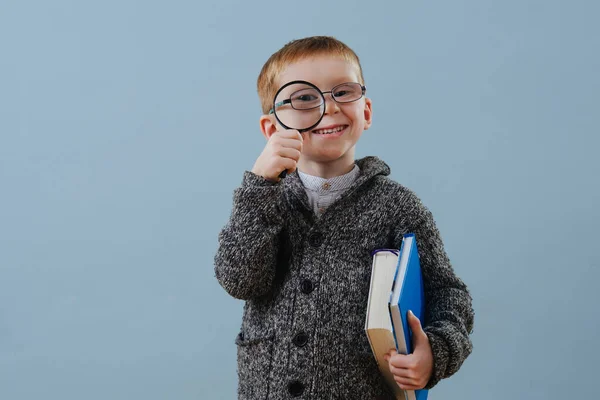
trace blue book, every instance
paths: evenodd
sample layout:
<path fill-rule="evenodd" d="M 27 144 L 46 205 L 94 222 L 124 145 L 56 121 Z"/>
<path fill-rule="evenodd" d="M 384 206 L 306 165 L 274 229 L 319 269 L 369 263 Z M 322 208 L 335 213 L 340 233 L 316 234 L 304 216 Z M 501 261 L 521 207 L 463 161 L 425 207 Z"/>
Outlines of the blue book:
<path fill-rule="evenodd" d="M 409 354 L 413 352 L 412 339 L 412 332 L 408 323 L 408 313 L 409 309 L 420 321 L 424 321 L 425 311 L 425 305 L 424 290 L 416 239 L 414 233 L 404 234 L 400 252 L 400 256 L 389 301 L 389 309 L 397 352 L 401 354 Z M 407 400 L 426 400 L 428 396 L 428 390 L 405 390 L 405 396 Z"/>

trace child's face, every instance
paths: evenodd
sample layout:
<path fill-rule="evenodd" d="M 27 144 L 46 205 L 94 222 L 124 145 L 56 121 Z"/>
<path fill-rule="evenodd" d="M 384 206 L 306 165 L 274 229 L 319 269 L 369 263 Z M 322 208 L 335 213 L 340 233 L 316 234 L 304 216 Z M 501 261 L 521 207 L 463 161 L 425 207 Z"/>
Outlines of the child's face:
<path fill-rule="evenodd" d="M 333 162 L 351 165 L 354 161 L 354 152 L 355 146 L 363 131 L 371 126 L 371 100 L 365 97 L 354 102 L 341 104 L 334 101 L 329 93 L 325 93 L 326 112 L 318 126 L 311 131 L 303 133 L 303 148 L 299 165 L 318 164 L 327 165 Z M 300 60 L 288 66 L 278 77 L 279 87 L 290 81 L 301 80 L 311 82 L 323 92 L 329 91 L 336 85 L 349 82 L 360 82 L 354 65 L 340 58 L 324 55 Z M 339 132 L 324 134 L 322 128 L 331 128 L 342 129 Z"/>

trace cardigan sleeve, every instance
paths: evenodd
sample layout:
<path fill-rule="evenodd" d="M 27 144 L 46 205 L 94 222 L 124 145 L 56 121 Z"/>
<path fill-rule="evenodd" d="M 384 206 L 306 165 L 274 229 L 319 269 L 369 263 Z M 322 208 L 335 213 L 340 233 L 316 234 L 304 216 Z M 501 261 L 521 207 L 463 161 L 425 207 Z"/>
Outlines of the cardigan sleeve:
<path fill-rule="evenodd" d="M 284 222 L 282 215 L 282 188 L 280 183 L 274 183 L 246 170 L 241 186 L 234 191 L 232 212 L 229 219 L 218 235 L 218 247 L 214 260 L 215 275 L 221 286 L 232 296 L 236 298 L 246 300 L 264 295 L 271 290 L 275 275 L 277 259 L 279 248 L 279 235 L 282 229 Z"/>
<path fill-rule="evenodd" d="M 474 318 L 474 312 L 472 306 L 472 299 L 466 285 L 455 273 L 443 245 L 442 238 L 431 213 L 415 195 L 411 212 L 414 217 L 412 230 L 416 238 L 423 277 L 426 303 L 426 315 L 422 325 L 431 345 L 434 361 L 432 376 L 425 388 L 429 389 L 433 387 L 442 379 L 449 377 L 459 370 L 462 364 L 472 351 L 472 342 L 469 336 L 473 332 Z M 396 242 L 401 242 L 402 233 L 397 233 Z"/>

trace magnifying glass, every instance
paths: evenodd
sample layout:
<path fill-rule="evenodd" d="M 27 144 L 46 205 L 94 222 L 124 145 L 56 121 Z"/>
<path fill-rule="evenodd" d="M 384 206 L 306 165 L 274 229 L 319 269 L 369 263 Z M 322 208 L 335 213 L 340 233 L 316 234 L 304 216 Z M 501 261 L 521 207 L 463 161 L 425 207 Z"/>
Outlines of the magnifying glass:
<path fill-rule="evenodd" d="M 283 128 L 297 130 L 301 133 L 309 131 L 317 126 L 321 121 L 325 113 L 325 100 L 322 92 L 313 84 L 306 81 L 298 80 L 287 83 L 280 88 L 274 96 L 273 107 L 270 113 L 274 114 L 277 121 Z M 278 177 L 283 178 L 288 174 L 285 169 Z"/>

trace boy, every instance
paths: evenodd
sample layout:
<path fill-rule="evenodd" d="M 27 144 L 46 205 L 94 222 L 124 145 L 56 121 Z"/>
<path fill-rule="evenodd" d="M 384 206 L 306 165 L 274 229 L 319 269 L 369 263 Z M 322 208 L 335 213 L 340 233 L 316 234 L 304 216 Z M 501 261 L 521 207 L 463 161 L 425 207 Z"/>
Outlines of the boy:
<path fill-rule="evenodd" d="M 238 399 L 393 399 L 391 392 L 380 374 L 364 331 L 364 325 L 372 260 L 371 251 L 380 248 L 400 248 L 403 233 L 416 233 L 425 287 L 427 314 L 423 324 L 412 315 L 409 323 L 414 335 L 415 350 L 412 355 L 389 354 L 388 362 L 398 384 L 405 389 L 430 388 L 457 371 L 473 348 L 469 337 L 473 326 L 471 298 L 465 285 L 454 273 L 431 214 L 413 192 L 388 178 L 390 168 L 376 156 L 354 160 L 356 142 L 372 122 L 372 101 L 365 97 L 364 81 L 359 59 L 349 47 L 332 37 L 310 37 L 290 42 L 269 58 L 259 75 L 258 88 L 263 114 L 260 118 L 260 128 L 268 142 L 251 171 L 245 171 L 241 186 L 235 190 L 231 217 L 219 235 L 219 245 L 215 258 L 216 279 L 231 296 L 246 300 L 240 332 L 237 337 L 238 355 Z M 325 112 L 318 126 L 304 133 L 282 128 L 271 112 L 274 94 L 285 84 L 296 80 L 308 81 L 324 92 Z M 284 169 L 289 174 L 283 180 L 279 176 Z"/>

